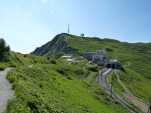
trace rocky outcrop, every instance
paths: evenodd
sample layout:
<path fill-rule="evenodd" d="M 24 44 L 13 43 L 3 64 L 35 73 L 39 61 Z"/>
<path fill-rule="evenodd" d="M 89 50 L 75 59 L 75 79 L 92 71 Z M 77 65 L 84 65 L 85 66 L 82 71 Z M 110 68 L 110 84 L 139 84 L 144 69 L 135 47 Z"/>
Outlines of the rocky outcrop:
<path fill-rule="evenodd" d="M 74 54 L 78 52 L 78 50 L 71 47 L 70 46 L 66 40 L 65 39 L 67 35 L 68 37 L 68 34 L 67 34 L 63 33 L 65 34 L 60 34 L 58 35 L 51 41 L 38 48 L 33 52 L 31 53 L 37 55 L 42 55 L 53 56 L 59 54 Z"/>

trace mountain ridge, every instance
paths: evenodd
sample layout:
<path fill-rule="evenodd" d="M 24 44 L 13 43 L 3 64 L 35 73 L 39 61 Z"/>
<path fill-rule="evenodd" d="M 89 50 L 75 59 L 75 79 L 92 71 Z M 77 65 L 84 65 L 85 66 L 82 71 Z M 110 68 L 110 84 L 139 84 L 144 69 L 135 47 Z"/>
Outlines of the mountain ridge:
<path fill-rule="evenodd" d="M 56 35 L 53 39 L 45 44 L 44 44 L 40 47 L 36 48 L 32 53 L 32 54 L 41 55 L 47 55 L 51 53 L 52 54 L 54 54 L 56 51 L 50 52 L 51 49 L 53 49 L 57 48 L 57 51 L 61 51 L 60 50 L 62 51 L 62 49 L 65 53 L 69 50 L 63 50 L 65 49 L 71 49 L 72 48 L 73 50 L 72 46 L 71 48 L 70 47 L 70 46 L 68 42 L 71 38 L 77 38 L 85 40 L 95 41 L 107 43 L 111 42 L 116 43 L 121 43 L 127 45 L 128 43 L 128 46 L 151 46 L 151 43 L 139 42 L 133 43 L 125 42 L 114 39 L 107 38 L 91 37 L 83 37 L 70 34 L 65 33 L 61 33 L 61 34 Z M 69 40 L 67 39 L 68 37 L 69 39 Z M 60 44 L 59 45 L 59 46 L 56 45 Z"/>

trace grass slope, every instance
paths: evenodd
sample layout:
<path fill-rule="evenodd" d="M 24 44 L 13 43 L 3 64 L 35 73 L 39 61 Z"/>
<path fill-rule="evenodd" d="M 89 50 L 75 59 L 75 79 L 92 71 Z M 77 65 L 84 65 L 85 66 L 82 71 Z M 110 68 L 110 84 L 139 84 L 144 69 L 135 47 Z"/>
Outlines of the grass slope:
<path fill-rule="evenodd" d="M 108 39 L 101 39 L 93 37 L 94 38 L 88 37 L 82 37 L 66 34 L 61 34 L 56 36 L 53 40 L 35 51 L 34 53 L 38 55 L 47 55 L 49 56 L 53 54 L 70 53 L 81 55 L 87 51 L 96 51 L 97 49 L 106 48 L 110 57 L 111 58 L 115 58 L 121 61 L 125 68 L 131 69 L 132 70 L 128 72 L 127 76 L 122 76 L 124 81 L 128 84 L 132 84 L 130 86 L 131 91 L 138 96 L 142 98 L 148 102 L 151 97 L 150 91 L 151 89 L 150 85 L 151 77 L 151 43 L 133 43 L 121 42 L 116 40 Z M 40 52 L 43 51 L 46 50 L 44 54 Z M 61 47 L 63 48 L 59 48 L 59 43 Z M 139 77 L 141 79 L 136 79 Z M 64 46 L 61 45 L 65 44 L 64 45 Z"/>
<path fill-rule="evenodd" d="M 28 65 L 40 63 L 43 64 L 47 64 L 48 62 L 47 57 L 42 57 L 41 55 L 41 57 L 33 55 L 27 54 L 23 54 L 12 52 L 11 53 L 10 51 L 9 56 L 7 61 L 0 62 L 0 69 L 2 70 L 7 67 L 17 67 L 25 65 L 27 66 Z"/>
<path fill-rule="evenodd" d="M 65 60 L 60 59 L 56 61 L 58 62 L 53 61 L 51 64 L 35 64 L 31 67 L 25 66 L 21 66 L 18 68 L 9 73 L 8 78 L 13 85 L 13 87 L 15 91 L 16 98 L 13 99 L 9 104 L 7 113 L 128 113 L 123 107 L 112 100 L 105 94 L 103 92 L 96 82 L 92 82 L 95 78 L 97 70 L 94 69 L 96 69 L 95 65 L 91 65 L 86 62 L 88 61 L 83 60 L 79 63 L 75 64 L 69 64 L 64 61 Z"/>

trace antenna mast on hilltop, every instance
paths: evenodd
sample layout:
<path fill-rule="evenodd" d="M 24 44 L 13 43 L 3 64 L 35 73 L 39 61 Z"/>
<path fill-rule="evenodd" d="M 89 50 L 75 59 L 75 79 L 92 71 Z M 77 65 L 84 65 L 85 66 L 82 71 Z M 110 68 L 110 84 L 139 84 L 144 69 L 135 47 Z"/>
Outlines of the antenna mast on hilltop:
<path fill-rule="evenodd" d="M 68 34 L 70 34 L 70 25 L 68 23 Z"/>

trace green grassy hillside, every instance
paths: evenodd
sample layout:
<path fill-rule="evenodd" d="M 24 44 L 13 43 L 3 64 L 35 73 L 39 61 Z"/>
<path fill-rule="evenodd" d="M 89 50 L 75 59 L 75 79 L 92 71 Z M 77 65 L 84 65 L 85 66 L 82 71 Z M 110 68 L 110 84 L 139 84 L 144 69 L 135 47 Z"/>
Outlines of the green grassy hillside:
<path fill-rule="evenodd" d="M 51 56 L 55 55 L 57 56 L 66 53 L 70 53 L 78 55 L 82 55 L 87 51 L 95 51 L 98 49 L 105 48 L 107 51 L 110 58 L 112 58 L 120 60 L 122 64 L 123 64 L 125 68 L 132 69 L 130 73 L 129 70 L 127 76 L 120 76 L 122 77 L 125 83 L 130 84 L 132 92 L 147 101 L 151 98 L 150 92 L 151 88 L 149 87 L 151 83 L 151 43 L 133 43 L 121 42 L 116 40 L 108 39 L 103 39 L 92 37 L 83 37 L 66 34 L 64 33 L 65 34 L 60 34 L 56 36 L 53 40 L 49 42 L 45 45 L 37 49 L 32 54 L 41 55 Z M 136 79 L 139 77 L 140 75 L 140 79 Z"/>
<path fill-rule="evenodd" d="M 57 62 L 52 60 L 50 64 L 35 64 L 31 67 L 25 66 L 21 66 L 15 69 L 9 73 L 8 78 L 13 85 L 13 88 L 15 91 L 16 98 L 10 101 L 7 113 L 128 113 L 122 106 L 118 104 L 105 94 L 98 84 L 96 84 L 95 79 L 97 73 L 97 69 L 96 65 L 90 64 L 85 60 L 81 60 L 79 63 L 73 64 L 68 64 L 64 59 L 58 59 Z"/>
<path fill-rule="evenodd" d="M 7 61 L 1 61 L 0 64 L 0 69 L 2 70 L 6 68 L 7 67 L 15 67 L 13 68 L 26 65 L 27 66 L 28 65 L 40 63 L 44 64 L 48 63 L 47 57 L 37 56 L 28 54 L 24 54 L 12 52 L 9 52 L 8 59 Z"/>
<path fill-rule="evenodd" d="M 99 69 L 103 68 L 96 65 L 88 63 L 88 61 L 80 57 L 87 51 L 95 51 L 99 49 L 106 49 L 109 57 L 120 60 L 124 67 L 127 73 L 120 72 L 120 78 L 129 90 L 136 96 L 142 99 L 147 102 L 150 100 L 151 96 L 150 90 L 151 80 L 151 43 L 133 43 L 121 42 L 116 40 L 108 39 L 101 39 L 93 37 L 82 37 L 70 35 L 64 33 L 58 35 L 51 41 L 41 47 L 36 49 L 32 54 L 28 55 L 24 55 L 19 53 L 11 52 L 9 54 L 8 60 L 4 62 L 0 62 L 0 69 L 3 69 L 7 67 L 14 67 L 7 77 L 12 84 L 15 92 L 15 97 L 9 102 L 8 107 L 7 113 L 129 113 L 125 109 L 106 94 L 96 82 L 96 77 Z M 78 60 L 78 62 L 71 64 L 62 58 L 59 57 L 64 54 L 73 54 Z M 122 94 L 123 90 L 119 84 L 115 81 L 112 87 L 118 92 L 116 93 Z"/>

